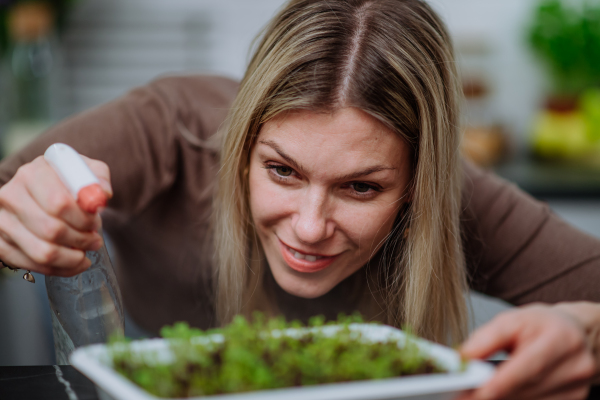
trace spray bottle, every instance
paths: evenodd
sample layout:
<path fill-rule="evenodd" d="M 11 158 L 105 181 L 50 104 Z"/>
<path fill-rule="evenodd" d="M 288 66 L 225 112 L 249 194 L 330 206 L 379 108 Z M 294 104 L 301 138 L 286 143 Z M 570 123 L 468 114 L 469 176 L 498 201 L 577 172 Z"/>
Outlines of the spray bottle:
<path fill-rule="evenodd" d="M 122 301 L 114 271 L 105 246 L 97 251 L 88 251 L 85 256 L 92 261 L 91 268 L 76 276 L 68 278 L 47 276 L 45 280 L 51 311 L 57 364 L 68 364 L 68 356 L 76 348 L 84 345 L 96 343 L 105 343 L 113 333 L 124 333 L 124 322 Z M 96 213 L 99 208 L 106 205 L 107 198 L 100 186 L 98 180 L 77 152 L 68 145 L 58 143 L 50 146 L 44 154 L 44 158 L 56 172 L 82 209 L 90 213 Z"/>

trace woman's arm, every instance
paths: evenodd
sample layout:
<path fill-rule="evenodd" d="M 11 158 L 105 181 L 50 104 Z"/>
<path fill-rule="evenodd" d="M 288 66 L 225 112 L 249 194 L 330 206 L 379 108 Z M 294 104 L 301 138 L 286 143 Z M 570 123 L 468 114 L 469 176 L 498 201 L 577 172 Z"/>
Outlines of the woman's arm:
<path fill-rule="evenodd" d="M 463 239 L 471 288 L 517 305 L 540 301 L 551 303 L 570 301 L 587 301 L 600 302 L 600 291 L 597 284 L 600 280 L 600 240 L 574 228 L 554 214 L 546 204 L 534 199 L 503 179 L 465 163 L 465 175 L 463 189 L 463 210 L 462 217 Z"/>
<path fill-rule="evenodd" d="M 135 214 L 145 207 L 156 194 L 167 189 L 176 179 L 181 155 L 195 145 L 190 140 L 205 140 L 216 131 L 223 121 L 237 91 L 237 83 L 226 78 L 199 75 L 195 76 L 162 78 L 132 91 L 118 99 L 70 118 L 50 129 L 24 149 L 0 162 L 0 186 L 9 181 L 20 166 L 30 162 L 43 153 L 50 144 L 60 142 L 68 144 L 87 157 L 105 162 L 111 170 L 114 195 L 108 206 L 130 214 Z"/>
<path fill-rule="evenodd" d="M 560 303 L 555 306 L 556 310 L 563 312 L 573 318 L 583 330 L 586 338 L 586 346 L 591 352 L 595 362 L 596 367 L 593 379 L 593 384 L 600 384 L 600 304 L 588 302 L 573 302 L 571 303 Z"/>
<path fill-rule="evenodd" d="M 23 150 L 3 161 L 0 165 L 0 259 L 12 266 L 49 274 L 68 276 L 79 272 L 89 266 L 83 251 L 97 248 L 101 239 L 95 231 L 99 225 L 99 216 L 85 213 L 77 205 L 51 168 L 40 155 L 51 143 L 62 142 L 72 145 L 82 154 L 89 156 L 88 163 L 106 183 L 104 190 L 111 195 L 110 170 L 115 194 L 109 205 L 123 222 L 143 212 L 159 194 L 170 193 L 170 189 L 181 175 L 194 184 L 202 184 L 193 176 L 205 174 L 210 166 L 202 145 L 209 136 L 213 135 L 224 118 L 230 103 L 235 95 L 236 83 L 222 78 L 198 76 L 160 79 L 119 99 L 68 120 L 56 126 Z"/>
<path fill-rule="evenodd" d="M 541 301 L 554 304 L 531 304 L 502 313 L 489 323 L 475 331 L 461 349 L 463 356 L 470 358 L 485 358 L 503 349 L 510 354 L 510 359 L 502 364 L 493 378 L 480 389 L 461 399 L 583 399 L 587 396 L 590 382 L 600 383 L 600 305 L 590 301 L 600 301 L 600 293 L 597 282 L 600 278 L 600 241 L 570 226 L 552 213 L 546 205 L 533 199 L 505 181 L 467 164 L 465 168 L 463 223 L 464 241 L 472 288 L 518 305 Z"/>

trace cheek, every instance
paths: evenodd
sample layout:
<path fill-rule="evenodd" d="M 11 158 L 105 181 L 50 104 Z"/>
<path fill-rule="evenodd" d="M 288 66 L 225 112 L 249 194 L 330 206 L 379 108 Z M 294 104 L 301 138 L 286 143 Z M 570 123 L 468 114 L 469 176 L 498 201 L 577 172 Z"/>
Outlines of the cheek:
<path fill-rule="evenodd" d="M 262 168 L 251 168 L 249 175 L 250 199 L 250 206 L 252 218 L 258 229 L 273 225 L 283 218 L 291 212 L 289 194 L 271 180 Z"/>
<path fill-rule="evenodd" d="M 352 207 L 342 210 L 342 217 L 337 220 L 341 221 L 340 226 L 346 233 L 349 238 L 357 247 L 371 251 L 375 248 L 383 244 L 384 238 L 388 235 L 391 230 L 398 211 L 397 203 L 393 206 L 382 204 L 377 205 L 375 204 Z"/>

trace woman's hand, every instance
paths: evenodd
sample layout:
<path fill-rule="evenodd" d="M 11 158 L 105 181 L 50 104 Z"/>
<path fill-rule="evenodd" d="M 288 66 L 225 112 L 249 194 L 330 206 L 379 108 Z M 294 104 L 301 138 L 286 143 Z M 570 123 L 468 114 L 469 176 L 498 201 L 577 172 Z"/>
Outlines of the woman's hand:
<path fill-rule="evenodd" d="M 500 365 L 492 379 L 480 388 L 460 399 L 474 399 L 585 399 L 589 391 L 589 386 L 600 370 L 600 362 L 597 351 L 600 347 L 598 332 L 600 332 L 600 305 L 592 303 L 563 303 L 555 306 L 537 304 L 520 308 L 503 313 L 475 332 L 463 345 L 460 352 L 466 358 L 486 358 L 503 349 L 510 354 L 510 359 Z"/>
<path fill-rule="evenodd" d="M 0 260 L 12 267 L 35 271 L 46 275 L 73 276 L 89 268 L 90 262 L 85 256 L 85 251 L 99 249 L 103 243 L 102 238 L 97 232 L 101 226 L 101 220 L 98 214 L 90 214 L 80 209 L 73 197 L 49 164 L 40 156 L 30 163 L 20 167 L 14 177 L 0 189 Z M 84 157 L 85 161 L 100 181 L 101 186 L 108 196 L 112 196 L 109 169 L 105 163 Z"/>

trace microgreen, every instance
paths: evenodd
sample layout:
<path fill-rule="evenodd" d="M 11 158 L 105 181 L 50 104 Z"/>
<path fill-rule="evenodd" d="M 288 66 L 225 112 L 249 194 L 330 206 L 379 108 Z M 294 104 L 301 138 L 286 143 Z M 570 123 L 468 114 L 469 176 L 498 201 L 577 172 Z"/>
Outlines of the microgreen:
<path fill-rule="evenodd" d="M 114 368 L 120 373 L 154 395 L 161 397 L 189 397 L 341 382 L 372 379 L 382 379 L 410 375 L 443 372 L 441 368 L 425 356 L 410 337 L 403 343 L 393 340 L 382 342 L 372 342 L 362 336 L 361 332 L 352 329 L 351 324 L 363 322 L 358 316 L 341 316 L 332 323 L 326 323 L 323 317 L 313 317 L 305 328 L 299 321 L 286 322 L 283 318 L 267 319 L 263 314 L 255 314 L 250 322 L 239 315 L 226 327 L 216 330 L 202 331 L 181 323 L 162 329 L 161 333 L 168 341 L 173 357 L 165 361 L 151 354 L 141 355 L 132 349 L 131 344 L 112 343 L 111 350 Z"/>

